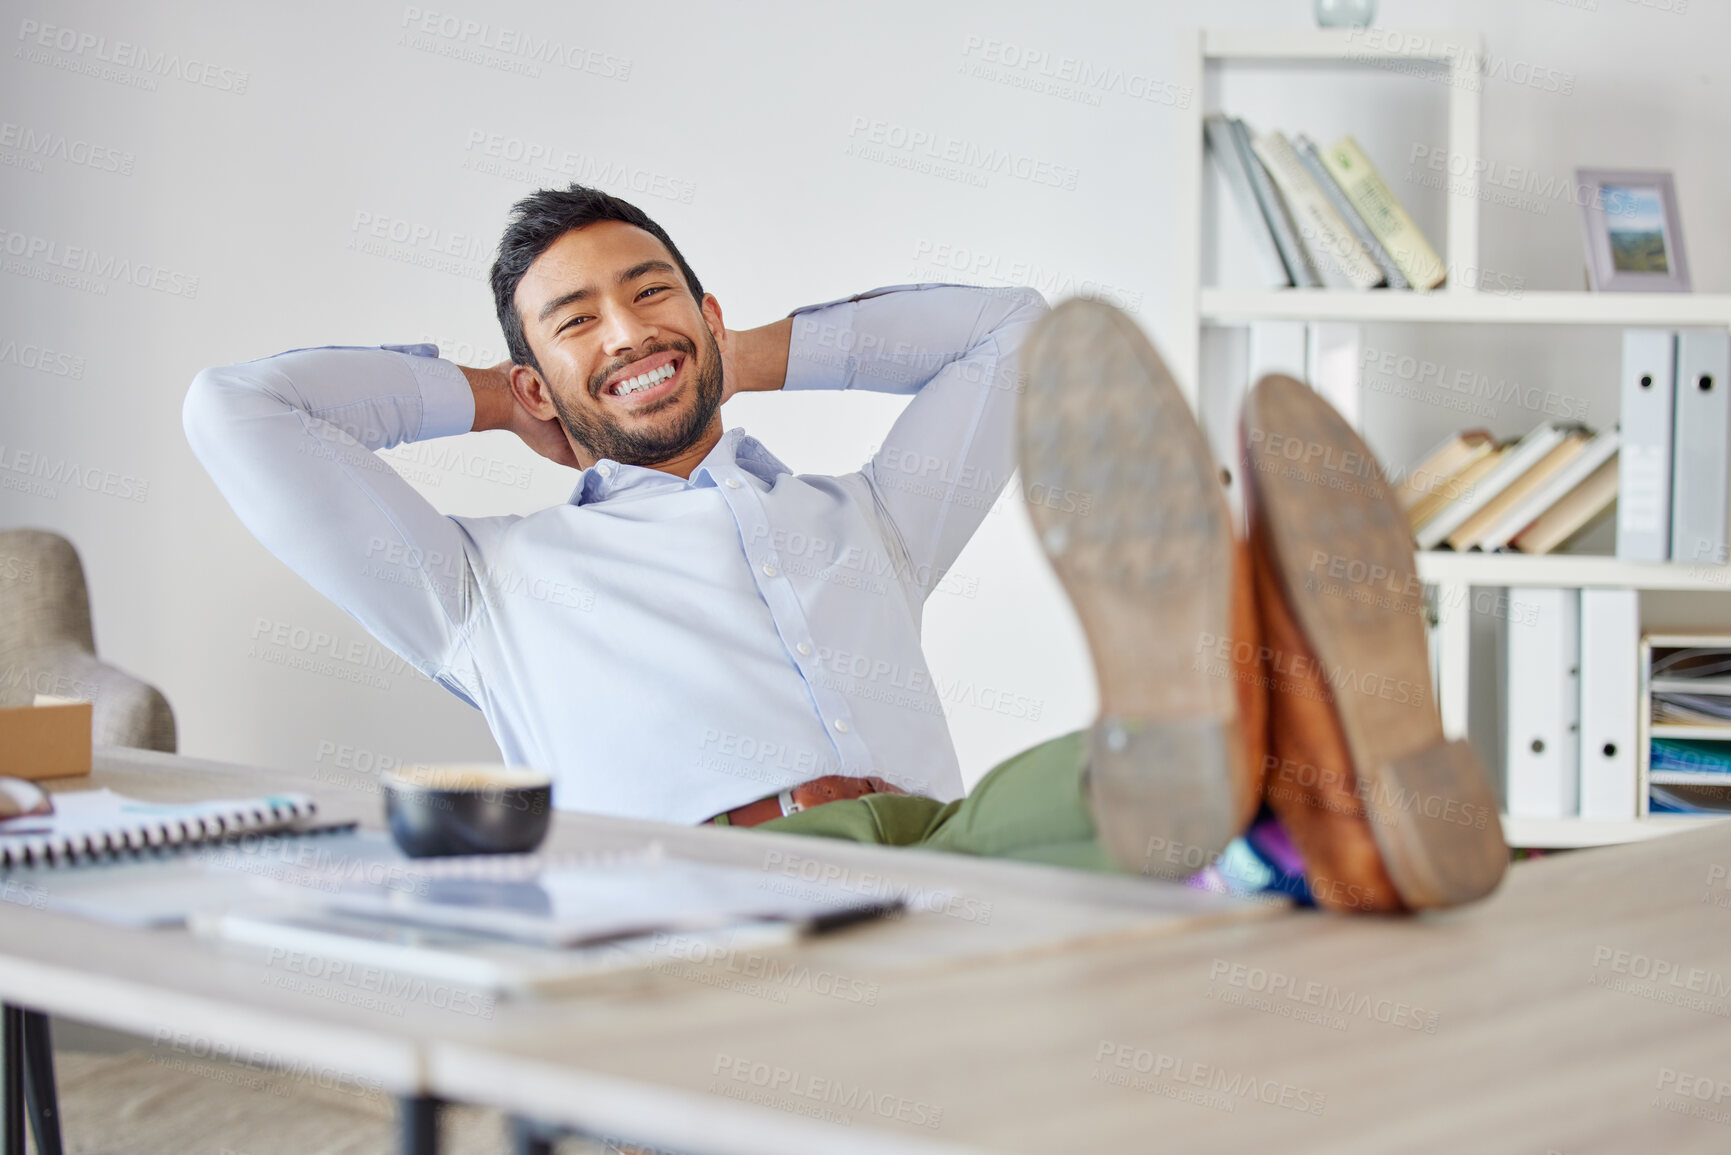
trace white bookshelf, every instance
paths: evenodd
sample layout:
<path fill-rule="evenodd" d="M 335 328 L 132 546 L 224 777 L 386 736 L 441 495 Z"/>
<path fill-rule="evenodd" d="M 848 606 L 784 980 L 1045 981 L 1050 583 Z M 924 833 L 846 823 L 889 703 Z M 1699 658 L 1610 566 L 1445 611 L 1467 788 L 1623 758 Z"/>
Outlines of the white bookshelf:
<path fill-rule="evenodd" d="M 1435 291 L 1216 288 L 1202 284 L 1202 233 L 1205 160 L 1202 121 L 1212 109 L 1200 98 L 1179 116 L 1175 163 L 1174 296 L 1178 313 L 1166 350 L 1168 366 L 1199 413 L 1204 328 L 1242 328 L 1266 322 L 1497 324 L 1641 327 L 1731 327 L 1731 294 L 1655 294 L 1551 291 L 1482 292 L 1453 271 L 1479 268 L 1478 181 L 1472 170 L 1453 178 L 1445 192 L 1445 260 L 1452 276 Z M 1192 30 L 1179 36 L 1177 80 L 1199 94 L 1207 93 L 1206 74 L 1210 64 L 1282 62 L 1425 73 L 1446 82 L 1449 154 L 1480 156 L 1480 80 L 1471 71 L 1484 55 L 1482 36 L 1465 30 L 1373 30 L 1286 29 Z M 1662 591 L 1731 592 L 1731 566 L 1682 563 L 1637 563 L 1611 557 L 1428 552 L 1419 554 L 1419 575 L 1436 589 L 1438 619 L 1432 630 L 1438 671 L 1437 695 L 1444 728 L 1452 738 L 1467 732 L 1472 589 L 1530 586 L 1607 587 Z M 1506 840 L 1517 846 L 1560 848 L 1626 842 L 1694 828 L 1710 819 L 1665 815 L 1620 822 L 1503 818 Z"/>
<path fill-rule="evenodd" d="M 1638 562 L 1607 556 L 1431 551 L 1418 553 L 1419 574 L 1426 582 L 1467 586 L 1613 588 L 1693 592 L 1731 592 L 1731 565 L 1665 562 Z"/>
<path fill-rule="evenodd" d="M 1502 293 L 1474 291 L 1450 292 L 1444 289 L 1427 292 L 1380 290 L 1353 292 L 1319 289 L 1253 290 L 1202 288 L 1197 302 L 1201 325 L 1231 325 L 1267 321 L 1338 321 L 1408 323 L 1591 325 L 1666 327 L 1731 325 L 1731 294 L 1598 293 L 1558 291 Z"/>
<path fill-rule="evenodd" d="M 1567 849 L 1619 844 L 1699 829 L 1701 824 L 1723 821 L 1728 819 L 1682 815 L 1657 815 L 1628 821 L 1597 821 L 1578 819 L 1550 819 L 1516 818 L 1504 814 L 1501 818 L 1505 841 L 1512 846 L 1545 849 Z"/>

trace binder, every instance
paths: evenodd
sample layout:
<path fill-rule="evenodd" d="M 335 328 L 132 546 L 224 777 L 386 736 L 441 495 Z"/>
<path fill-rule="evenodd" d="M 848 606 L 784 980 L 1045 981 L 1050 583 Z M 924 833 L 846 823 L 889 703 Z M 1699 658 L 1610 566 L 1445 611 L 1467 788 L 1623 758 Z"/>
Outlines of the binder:
<path fill-rule="evenodd" d="M 1272 228 L 1257 199 L 1244 158 L 1237 145 L 1231 120 L 1220 114 L 1209 114 L 1204 121 L 1205 138 L 1208 151 L 1218 166 L 1245 223 L 1266 278 L 1272 285 L 1287 286 L 1293 282 L 1277 246 Z"/>
<path fill-rule="evenodd" d="M 1359 372 L 1362 326 L 1355 322 L 1313 322 L 1306 323 L 1306 372 L 1304 378 L 1354 430 L 1362 428 L 1360 376 Z"/>
<path fill-rule="evenodd" d="M 1633 589 L 1581 589 L 1580 594 L 1580 815 L 1583 819 L 1628 820 L 1638 817 L 1638 759 L 1637 716 L 1639 705 L 1639 594 Z"/>
<path fill-rule="evenodd" d="M 1673 414 L 1675 393 L 1675 334 L 1666 330 L 1630 329 L 1624 331 L 1620 393 L 1622 446 L 1619 456 L 1616 553 L 1619 558 L 1641 561 L 1664 561 L 1670 557 Z"/>
<path fill-rule="evenodd" d="M 1672 462 L 1671 559 L 1691 563 L 1726 563 L 1727 555 L 1728 488 L 1731 484 L 1728 461 L 1731 450 L 1731 335 L 1721 331 L 1683 331 L 1677 335 L 1676 356 L 1675 427 Z"/>
<path fill-rule="evenodd" d="M 1512 817 L 1562 818 L 1575 816 L 1579 810 L 1580 644 L 1581 590 L 1536 586 L 1510 589 L 1506 640 L 1506 791 L 1508 812 Z"/>
<path fill-rule="evenodd" d="M 1308 348 L 1306 323 L 1299 321 L 1258 321 L 1249 325 L 1247 380 L 1253 384 L 1269 374 L 1278 374 L 1304 380 L 1307 374 Z"/>

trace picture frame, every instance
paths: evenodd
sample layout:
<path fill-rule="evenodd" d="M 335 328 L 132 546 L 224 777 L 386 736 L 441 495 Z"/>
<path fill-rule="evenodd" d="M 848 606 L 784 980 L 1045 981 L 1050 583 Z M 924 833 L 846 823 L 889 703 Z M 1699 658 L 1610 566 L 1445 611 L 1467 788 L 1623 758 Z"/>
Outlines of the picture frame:
<path fill-rule="evenodd" d="M 1592 291 L 1692 291 L 1672 173 L 1657 170 L 1575 169 L 1575 182 L 1581 211 L 1589 286 Z"/>

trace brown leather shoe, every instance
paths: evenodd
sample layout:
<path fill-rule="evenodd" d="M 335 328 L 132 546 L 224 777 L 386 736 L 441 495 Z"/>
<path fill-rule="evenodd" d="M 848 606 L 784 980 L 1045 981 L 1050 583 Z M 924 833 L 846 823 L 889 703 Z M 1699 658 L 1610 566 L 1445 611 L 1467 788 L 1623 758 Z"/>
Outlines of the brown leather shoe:
<path fill-rule="evenodd" d="M 1304 859 L 1307 881 L 1318 904 L 1332 910 L 1397 911 L 1450 906 L 1475 900 L 1495 890 L 1508 864 L 1495 797 L 1469 744 L 1445 739 L 1432 693 L 1420 582 L 1407 523 L 1375 458 L 1346 422 L 1314 391 L 1291 378 L 1272 376 L 1259 381 L 1244 407 L 1241 440 L 1257 601 L 1264 637 L 1266 672 L 1271 680 L 1269 741 L 1262 792 Z"/>
<path fill-rule="evenodd" d="M 1212 862 L 1247 823 L 1259 804 L 1259 721 L 1247 731 L 1243 719 L 1262 710 L 1255 666 L 1254 615 L 1242 549 L 1236 562 L 1231 517 L 1205 437 L 1159 356 L 1134 322 L 1115 308 L 1095 301 L 1070 300 L 1041 320 L 1023 352 L 1026 387 L 1017 413 L 1024 495 L 1039 538 L 1080 619 L 1095 664 L 1101 713 L 1090 734 L 1089 802 L 1099 836 L 1108 853 L 1124 870 L 1184 878 Z"/>

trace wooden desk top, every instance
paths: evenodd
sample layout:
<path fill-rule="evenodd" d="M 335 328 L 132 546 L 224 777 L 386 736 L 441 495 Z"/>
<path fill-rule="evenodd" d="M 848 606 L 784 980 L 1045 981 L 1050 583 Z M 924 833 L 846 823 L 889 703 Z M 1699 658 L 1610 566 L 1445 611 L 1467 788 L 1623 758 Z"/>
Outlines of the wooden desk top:
<path fill-rule="evenodd" d="M 424 980 L 387 989 L 376 973 L 313 974 L 255 948 L 219 946 L 179 930 L 131 930 L 35 908 L 39 895 L 0 879 L 0 993 L 10 1002 L 134 1033 L 177 1051 L 236 1054 L 274 1066 L 330 1068 L 393 1093 L 429 1092 L 427 1061 L 433 1041 L 481 1044 L 528 1035 L 554 1010 L 575 1030 L 596 1013 L 611 1024 L 645 1010 L 707 1005 L 717 991 L 674 957 L 663 967 L 597 978 L 561 999 L 492 999 Z M 755 867 L 781 885 L 821 876 L 869 893 L 911 893 L 936 909 L 783 948 L 754 952 L 748 966 L 845 978 L 848 993 L 876 992 L 895 975 L 965 973 L 1000 958 L 1025 957 L 1189 927 L 1272 917 L 1282 912 L 1175 887 L 1125 878 L 724 828 L 690 828 L 561 812 L 542 851 L 638 850 L 656 841 L 680 857 Z M 316 795 L 324 815 L 378 827 L 383 814 L 375 777 L 362 774 L 315 778 L 142 751 L 98 747 L 93 777 L 44 783 L 53 791 L 107 786 L 134 797 L 170 801 L 299 789 Z M 755 1007 L 786 993 L 771 986 L 749 1000 Z M 723 1005 L 740 999 L 741 981 L 722 991 Z"/>
<path fill-rule="evenodd" d="M 713 966 L 706 996 L 650 1005 L 554 1008 L 531 1029 L 473 1044 L 434 1044 L 431 1081 L 441 1091 L 667 1147 L 735 1155 L 962 1150 L 1039 1153 L 1175 1151 L 1196 1152 L 1459 1153 L 1728 1152 L 1731 1138 L 1731 828 L 1718 823 L 1695 833 L 1518 864 L 1494 898 L 1474 908 L 1411 919 L 1352 918 L 1303 912 L 1170 934 L 1111 938 L 1074 948 L 958 969 L 885 976 L 873 1005 L 799 988 L 782 1004 L 727 989 L 728 969 Z"/>
<path fill-rule="evenodd" d="M 743 831 L 682 828 L 560 814 L 551 849 L 633 848 L 658 837 L 677 854 L 782 870 L 794 854 L 864 885 L 944 887 L 992 909 L 989 920 L 936 913 L 840 933 L 781 951 L 674 959 L 652 971 L 610 977 L 568 998 L 500 1002 L 489 1019 L 408 997 L 382 1009 L 279 986 L 259 952 L 220 951 L 181 932 L 126 931 L 0 901 L 0 993 L 25 1004 L 142 1034 L 170 1031 L 280 1065 L 318 1063 L 402 1092 L 481 1102 L 669 1148 L 726 1153 L 1198 1151 L 1203 1152 L 1725 1152 L 1731 1144 L 1731 826 L 1519 864 L 1492 900 L 1466 910 L 1400 921 L 1223 907 L 1204 896 L 1149 882 Z M 376 820 L 379 799 L 366 788 L 139 752 L 102 751 L 96 781 L 136 795 L 168 799 L 311 786 L 327 812 Z"/>

